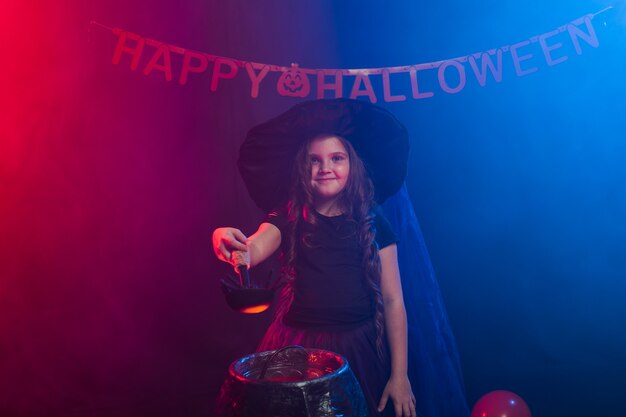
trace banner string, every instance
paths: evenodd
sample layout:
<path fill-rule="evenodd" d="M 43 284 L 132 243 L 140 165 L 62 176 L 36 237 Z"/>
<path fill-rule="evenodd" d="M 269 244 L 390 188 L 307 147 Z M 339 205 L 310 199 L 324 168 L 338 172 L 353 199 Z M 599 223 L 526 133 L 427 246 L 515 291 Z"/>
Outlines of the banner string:
<path fill-rule="evenodd" d="M 285 66 L 247 61 L 239 59 L 215 55 L 174 45 L 148 38 L 143 38 L 148 45 L 158 48 L 164 44 L 173 52 L 183 55 L 188 52 L 204 55 L 209 61 L 214 61 L 218 59 L 227 60 L 240 67 L 244 67 L 249 64 L 254 68 L 267 68 L 268 71 L 279 72 L 284 72 L 297 67 L 300 72 L 307 74 L 316 74 L 320 72 L 324 72 L 330 74 L 357 75 L 362 74 L 367 75 L 374 74 L 405 72 L 412 70 L 434 69 L 449 61 L 467 62 L 470 57 L 478 58 L 485 53 L 493 55 L 499 50 L 503 52 L 508 52 L 512 44 L 507 44 L 496 48 L 448 59 L 418 64 L 386 67 L 342 69 L 344 68 L 320 68 L 316 69 L 308 68 L 300 68 L 298 64 L 292 63 L 291 66 Z M 558 33 L 566 31 L 569 25 L 576 25 L 582 23 L 587 19 L 593 19 L 597 16 L 604 13 L 613 8 L 613 6 L 609 6 L 594 13 L 590 13 L 558 27 L 552 31 Z M 99 22 L 92 20 L 90 24 L 118 35 L 124 32 L 129 33 L 122 29 L 108 26 Z M 539 41 L 539 34 L 526 39 L 532 43 Z"/>

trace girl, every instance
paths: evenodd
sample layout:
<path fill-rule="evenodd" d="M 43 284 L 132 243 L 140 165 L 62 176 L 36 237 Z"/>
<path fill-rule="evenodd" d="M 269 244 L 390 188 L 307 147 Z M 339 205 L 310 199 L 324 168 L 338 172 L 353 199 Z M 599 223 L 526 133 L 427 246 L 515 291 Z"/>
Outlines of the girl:
<path fill-rule="evenodd" d="M 239 229 L 228 227 L 215 229 L 213 236 L 213 247 L 218 258 L 231 264 L 234 250 L 244 252 L 251 268 L 261 263 L 280 248 L 285 281 L 275 319 L 259 345 L 258 351 L 272 350 L 291 344 L 334 351 L 346 357 L 363 390 L 372 417 L 380 414 L 416 417 L 415 401 L 407 374 L 407 324 L 397 259 L 396 238 L 376 204 L 397 190 L 404 180 L 408 150 L 408 138 L 405 130 L 390 113 L 364 102 L 340 99 L 315 101 L 302 104 L 265 124 L 251 130 L 241 150 L 239 165 L 251 195 L 260 206 L 265 208 L 278 205 L 265 219 L 254 234 L 247 238 Z M 289 189 L 284 185 L 291 178 Z"/>

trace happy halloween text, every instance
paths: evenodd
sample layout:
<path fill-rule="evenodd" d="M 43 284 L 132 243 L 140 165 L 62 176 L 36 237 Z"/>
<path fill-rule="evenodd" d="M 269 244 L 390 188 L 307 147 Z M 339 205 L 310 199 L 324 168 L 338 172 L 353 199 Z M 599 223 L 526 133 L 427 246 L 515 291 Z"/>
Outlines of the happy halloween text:
<path fill-rule="evenodd" d="M 581 55 L 585 44 L 596 49 L 600 44 L 592 23 L 593 15 L 589 14 L 553 30 L 517 43 L 466 56 L 427 63 L 396 67 L 349 69 L 317 69 L 301 68 L 294 64 L 288 67 L 239 60 L 191 50 L 143 37 L 137 34 L 119 29 L 111 29 L 118 39 L 111 63 L 118 65 L 122 60 L 129 61 L 131 70 L 140 69 L 144 75 L 161 73 L 166 81 L 172 81 L 175 76 L 179 85 L 185 85 L 199 77 L 208 77 L 210 91 L 214 92 L 226 85 L 230 80 L 246 78 L 250 84 L 250 97 L 255 98 L 271 89 L 280 95 L 288 97 L 313 98 L 367 97 L 373 103 L 382 100 L 390 102 L 429 98 L 439 93 L 455 94 L 461 92 L 471 81 L 484 88 L 489 81 L 501 82 L 505 73 L 520 77 L 536 72 L 542 66 L 554 66 L 567 61 L 572 54 Z M 182 59 L 173 59 L 173 54 L 181 55 Z"/>

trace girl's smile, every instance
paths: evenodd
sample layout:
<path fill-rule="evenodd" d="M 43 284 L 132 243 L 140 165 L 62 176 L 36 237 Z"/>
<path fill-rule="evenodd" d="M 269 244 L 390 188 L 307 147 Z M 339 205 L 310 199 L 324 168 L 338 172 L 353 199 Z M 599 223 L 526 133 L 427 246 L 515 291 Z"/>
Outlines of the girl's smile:
<path fill-rule="evenodd" d="M 332 204 L 345 188 L 350 172 L 350 162 L 347 150 L 339 139 L 334 136 L 326 136 L 312 141 L 309 147 L 309 158 L 311 166 L 311 183 L 316 201 L 316 205 L 323 206 L 328 206 Z"/>

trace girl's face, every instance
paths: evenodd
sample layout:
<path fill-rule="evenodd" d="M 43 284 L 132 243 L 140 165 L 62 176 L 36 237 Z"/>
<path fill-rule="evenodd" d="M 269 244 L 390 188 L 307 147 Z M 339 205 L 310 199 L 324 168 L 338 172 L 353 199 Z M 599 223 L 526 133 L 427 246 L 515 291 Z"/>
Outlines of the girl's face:
<path fill-rule="evenodd" d="M 308 150 L 308 154 L 311 165 L 311 184 L 317 204 L 333 202 L 341 193 L 345 187 L 350 173 L 350 162 L 348 152 L 340 140 L 334 136 L 326 136 L 313 140 L 310 144 Z"/>

